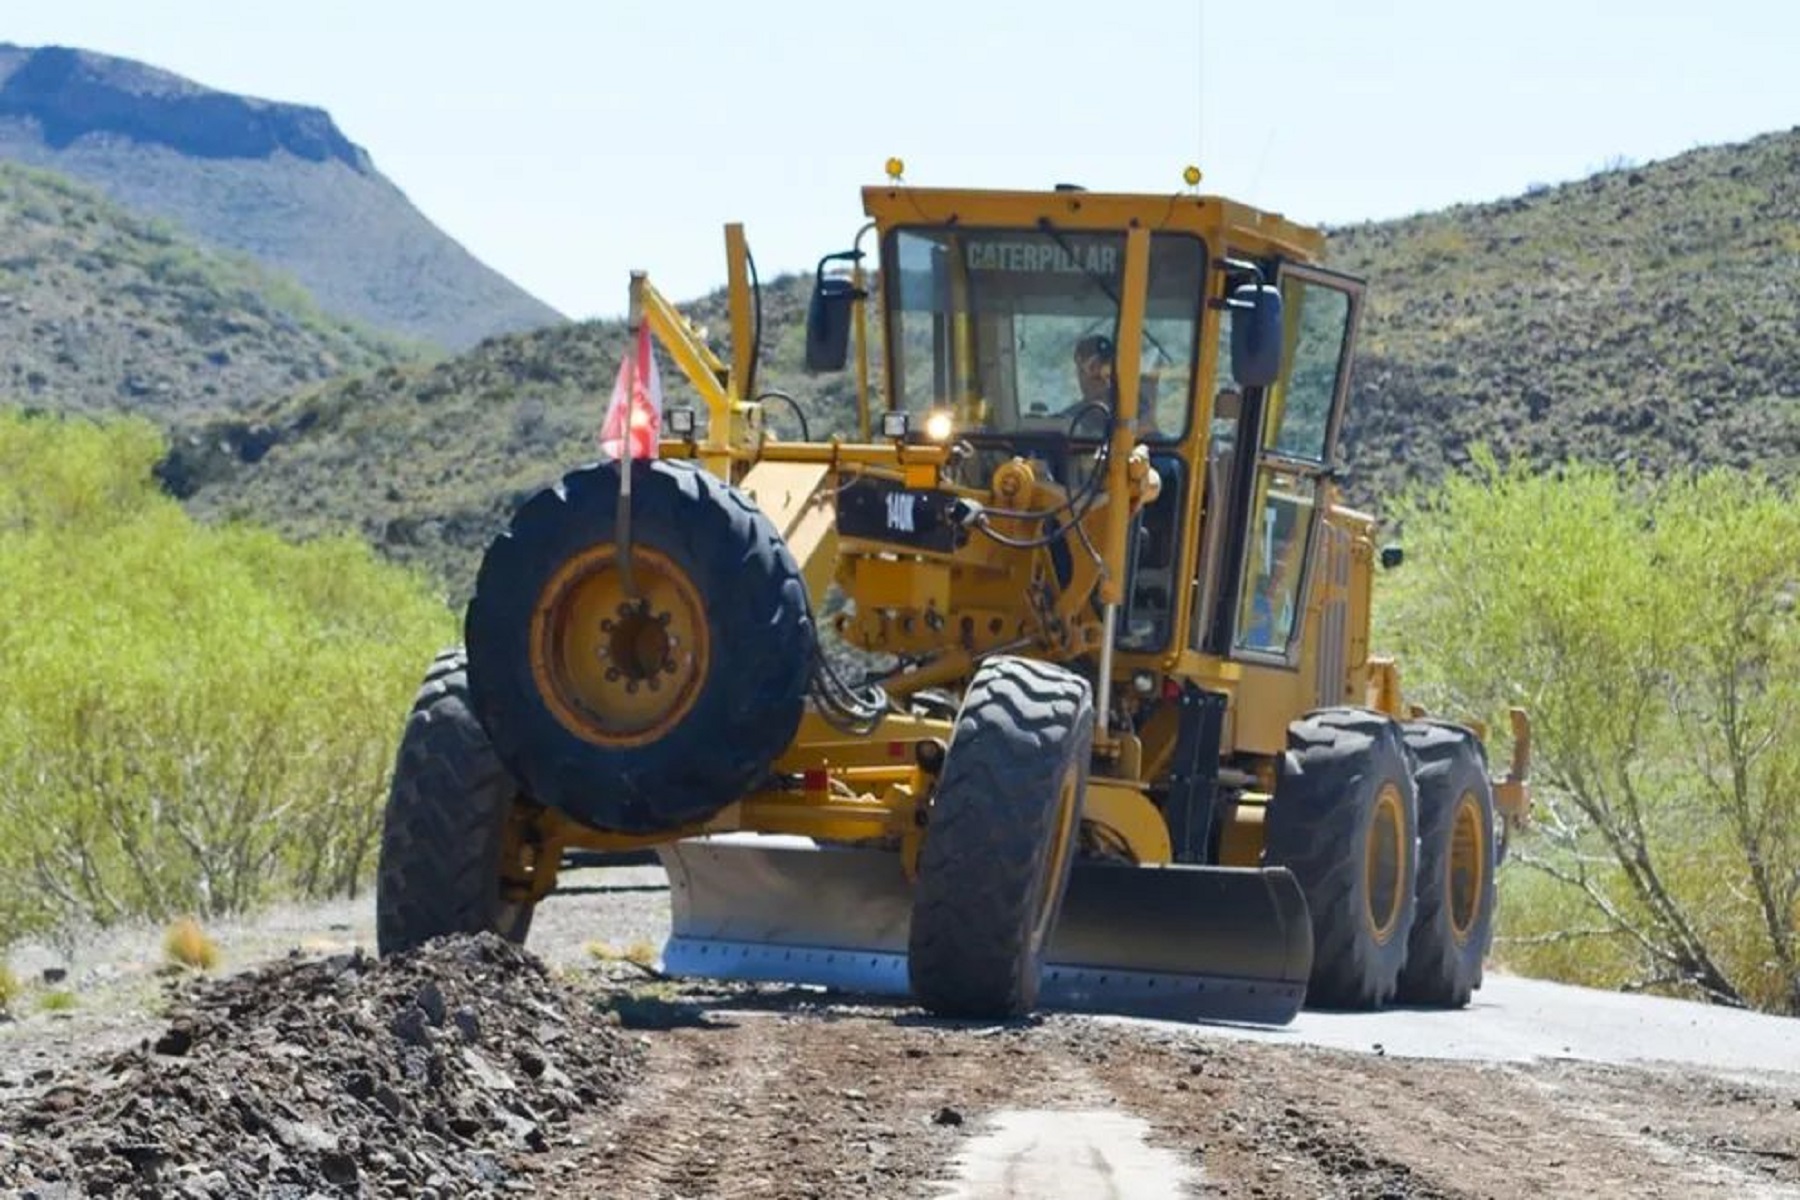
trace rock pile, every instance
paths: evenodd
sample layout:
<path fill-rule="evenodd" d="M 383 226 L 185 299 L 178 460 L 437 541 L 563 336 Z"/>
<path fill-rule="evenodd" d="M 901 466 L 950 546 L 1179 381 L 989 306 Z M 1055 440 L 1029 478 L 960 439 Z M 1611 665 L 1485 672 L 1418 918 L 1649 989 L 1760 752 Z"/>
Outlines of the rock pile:
<path fill-rule="evenodd" d="M 636 1067 L 635 1047 L 594 1005 L 552 980 L 536 957 L 498 938 L 483 936 L 439 941 L 409 955 L 378 961 L 359 952 L 321 961 L 291 961 L 203 986 L 186 998 L 160 1036 L 0 1112 L 0 1194 L 49 1199 L 68 1196 L 463 1196 L 503 1188 L 522 1158 L 545 1150 L 573 1116 L 618 1096 Z"/>

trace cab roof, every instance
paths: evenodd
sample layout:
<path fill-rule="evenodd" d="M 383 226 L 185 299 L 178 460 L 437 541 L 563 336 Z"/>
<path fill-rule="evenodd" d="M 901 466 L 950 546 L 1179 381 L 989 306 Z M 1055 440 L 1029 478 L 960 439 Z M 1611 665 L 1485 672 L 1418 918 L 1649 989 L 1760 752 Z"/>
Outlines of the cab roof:
<path fill-rule="evenodd" d="M 1235 254 L 1276 254 L 1297 262 L 1318 263 L 1324 258 L 1326 236 L 1323 231 L 1224 197 L 1183 192 L 1169 194 L 1097 192 L 1065 189 L 1040 191 L 922 188 L 892 184 L 863 188 L 864 209 L 882 231 L 901 226 L 961 224 L 986 228 L 1035 228 L 1046 220 L 1059 229 L 1080 230 L 1124 229 L 1141 225 L 1155 232 L 1188 232 L 1204 238 L 1217 254 L 1223 249 Z"/>

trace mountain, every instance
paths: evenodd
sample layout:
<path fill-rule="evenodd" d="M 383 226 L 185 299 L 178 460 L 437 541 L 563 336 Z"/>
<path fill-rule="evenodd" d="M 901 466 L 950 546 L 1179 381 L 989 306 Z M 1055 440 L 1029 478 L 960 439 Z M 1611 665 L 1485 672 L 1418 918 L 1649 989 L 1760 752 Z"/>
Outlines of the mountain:
<path fill-rule="evenodd" d="M 561 322 L 561 315 L 480 262 L 421 214 L 322 110 L 222 93 L 141 63 L 66 47 L 24 48 L 0 42 L 0 159 L 49 168 L 90 184 L 132 212 L 165 219 L 208 246 L 242 253 L 301 282 L 325 308 L 389 333 L 464 350 L 485 337 Z"/>
<path fill-rule="evenodd" d="M 1330 265 L 1368 278 L 1370 291 L 1345 438 L 1350 500 L 1380 512 L 1383 497 L 1458 467 L 1476 441 L 1545 465 L 1572 458 L 1636 464 L 1655 472 L 1719 463 L 1800 477 L 1800 187 L 1800 130 L 1688 154 L 1505 200 L 1330 231 Z M 234 432 L 189 443 L 172 456 L 170 475 L 198 512 L 255 516 L 296 532 L 355 527 L 391 555 L 430 568 L 453 595 L 465 595 L 481 550 L 521 497 L 593 454 L 593 438 L 626 337 L 621 324 L 603 321 L 494 340 L 457 359 L 338 380 L 251 412 Z M 851 376 L 808 377 L 798 370 L 808 278 L 787 276 L 763 288 L 765 385 L 786 388 L 809 418 L 813 437 L 851 429 Z M 698 325 L 728 328 L 722 292 L 685 307 Z M 786 437 L 798 432 L 783 404 L 771 418 Z M 261 455 L 249 465 L 235 441 L 246 437 Z"/>
<path fill-rule="evenodd" d="M 205 250 L 169 226 L 130 215 L 91 189 L 56 174 L 0 162 L 0 399 L 49 411 L 103 414 L 131 410 L 171 429 L 227 418 L 236 411 L 336 375 L 356 373 L 417 355 L 412 349 L 320 310 L 303 288 L 249 261 Z"/>

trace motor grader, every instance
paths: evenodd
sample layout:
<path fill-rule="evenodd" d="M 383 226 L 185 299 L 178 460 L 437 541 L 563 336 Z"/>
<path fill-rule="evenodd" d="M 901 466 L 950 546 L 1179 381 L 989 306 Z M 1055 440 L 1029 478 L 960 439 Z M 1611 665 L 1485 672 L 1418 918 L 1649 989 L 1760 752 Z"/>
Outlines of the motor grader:
<path fill-rule="evenodd" d="M 888 183 L 863 190 L 867 220 L 850 248 L 821 259 L 805 331 L 809 370 L 855 369 L 857 435 L 791 442 L 774 437 L 759 383 L 760 299 L 741 226 L 725 227 L 731 330 L 729 361 L 638 272 L 631 277 L 630 326 L 649 330 L 701 400 L 669 411 L 654 459 L 583 465 L 523 503 L 486 552 L 465 617 L 465 647 L 438 658 L 408 718 L 386 813 L 376 906 L 383 953 L 450 931 L 495 930 L 521 940 L 569 853 L 657 850 L 671 882 L 672 929 L 661 962 L 671 975 L 802 983 L 910 997 L 937 1014 L 998 1019 L 1041 1006 L 1282 1023 L 1305 1003 L 1362 1010 L 1392 1002 L 1461 1007 L 1481 981 L 1505 831 L 1525 818 L 1528 724 L 1515 712 L 1510 771 L 1491 780 L 1480 727 L 1429 719 L 1403 701 L 1397 666 L 1370 650 L 1372 577 L 1378 561 L 1372 518 L 1338 503 L 1338 454 L 1363 285 L 1321 267 L 1322 233 L 1190 186 L 1172 195 L 909 187 L 891 163 Z"/>

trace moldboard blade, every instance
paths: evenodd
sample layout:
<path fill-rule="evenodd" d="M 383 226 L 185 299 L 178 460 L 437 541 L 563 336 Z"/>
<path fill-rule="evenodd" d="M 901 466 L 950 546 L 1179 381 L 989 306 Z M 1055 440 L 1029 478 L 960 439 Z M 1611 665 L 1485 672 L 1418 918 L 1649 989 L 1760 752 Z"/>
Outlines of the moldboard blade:
<path fill-rule="evenodd" d="M 1311 957 L 1311 934 L 1304 898 L 1289 871 L 1281 870 L 1076 864 L 1040 979 L 1040 1003 L 1046 1007 L 1181 1020 L 1280 1024 L 1291 1020 L 1302 1004 Z M 671 883 L 672 931 L 662 957 L 668 974 L 732 980 L 813 984 L 867 995 L 908 996 L 906 957 L 912 892 L 895 852 L 811 845 L 802 839 L 754 838 L 690 840 L 658 849 Z"/>
<path fill-rule="evenodd" d="M 1040 1000 L 1045 1006 L 1173 1019 L 1285 1024 L 1293 1019 L 1303 1003 L 1312 957 L 1311 927 L 1304 897 L 1291 873 L 1281 868 L 1267 869 L 1078 863 L 1073 871 L 1041 979 Z"/>

